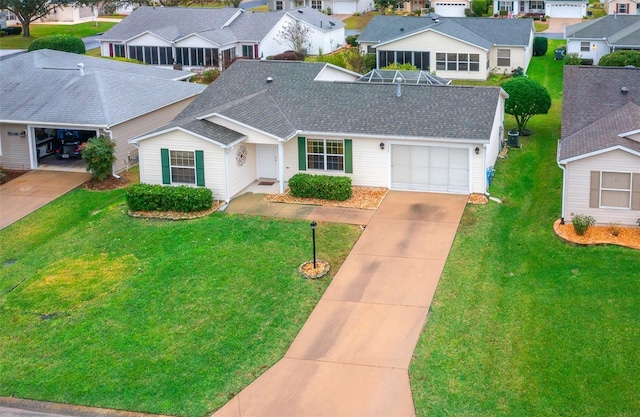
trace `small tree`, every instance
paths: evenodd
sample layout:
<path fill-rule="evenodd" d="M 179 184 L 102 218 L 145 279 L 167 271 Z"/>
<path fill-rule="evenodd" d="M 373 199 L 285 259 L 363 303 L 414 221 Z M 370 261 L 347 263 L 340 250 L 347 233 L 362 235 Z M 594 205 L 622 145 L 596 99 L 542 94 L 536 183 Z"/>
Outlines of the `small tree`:
<path fill-rule="evenodd" d="M 278 32 L 276 41 L 282 45 L 288 46 L 297 53 L 303 53 L 303 50 L 310 40 L 311 34 L 310 29 L 302 24 L 298 19 L 293 22 L 289 22 Z"/>
<path fill-rule="evenodd" d="M 84 144 L 81 158 L 87 162 L 87 166 L 86 170 L 91 173 L 93 178 L 100 180 L 104 180 L 111 175 L 113 165 L 116 159 L 115 154 L 115 143 L 109 138 L 108 138 L 103 135 L 98 137 L 94 137 L 90 139 Z"/>
<path fill-rule="evenodd" d="M 533 49 L 533 56 L 544 56 L 546 53 L 548 49 L 548 40 L 546 37 L 538 36 L 534 38 Z"/>
<path fill-rule="evenodd" d="M 519 77 L 511 79 L 503 84 L 502 88 L 509 94 L 509 98 L 505 101 L 505 112 L 514 116 L 520 132 L 522 133 L 531 117 L 538 114 L 547 114 L 551 106 L 551 98 L 546 88 L 537 82 L 527 77 Z"/>
<path fill-rule="evenodd" d="M 477 17 L 482 17 L 485 12 L 487 8 L 487 6 L 486 1 L 482 0 L 473 0 L 471 6 L 472 12 L 473 10 L 473 15 Z"/>
<path fill-rule="evenodd" d="M 29 52 L 34 50 L 47 49 L 55 50 L 79 54 L 86 54 L 86 48 L 82 39 L 68 34 L 61 34 L 59 35 L 51 35 L 36 39 L 31 43 L 28 49 Z"/>
<path fill-rule="evenodd" d="M 630 65 L 640 69 L 640 51 L 634 50 L 620 50 L 605 55 L 601 57 L 598 63 L 599 66 L 626 66 Z"/>
<path fill-rule="evenodd" d="M 396 6 L 398 2 L 398 0 L 374 0 L 374 4 L 380 11 L 381 15 L 385 15 L 388 8 L 392 8 Z"/>

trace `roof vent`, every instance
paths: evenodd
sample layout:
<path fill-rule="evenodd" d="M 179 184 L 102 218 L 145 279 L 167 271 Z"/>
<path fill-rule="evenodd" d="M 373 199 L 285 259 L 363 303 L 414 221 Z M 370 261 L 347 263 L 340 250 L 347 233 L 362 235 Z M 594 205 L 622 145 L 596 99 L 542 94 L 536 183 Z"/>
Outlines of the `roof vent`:
<path fill-rule="evenodd" d="M 82 76 L 84 75 L 84 65 L 83 63 L 79 63 L 78 65 L 77 63 L 78 70 L 79 68 L 80 76 Z"/>
<path fill-rule="evenodd" d="M 302 14 L 304 12 L 302 10 L 298 9 L 298 13 Z"/>
<path fill-rule="evenodd" d="M 397 77 L 396 82 L 397 85 L 396 94 L 397 97 L 401 97 L 402 93 L 402 84 L 404 81 L 402 77 Z"/>
<path fill-rule="evenodd" d="M 272 77 L 268 77 L 267 79 L 267 83 L 269 83 L 273 82 L 273 78 Z"/>
<path fill-rule="evenodd" d="M 401 33 L 402 32 L 405 30 L 402 26 L 400 29 Z"/>
<path fill-rule="evenodd" d="M 622 87 L 621 90 L 620 90 L 622 94 L 627 94 L 629 91 L 627 87 Z"/>
<path fill-rule="evenodd" d="M 335 23 L 331 21 L 329 21 L 329 23 L 331 26 L 335 26 Z"/>

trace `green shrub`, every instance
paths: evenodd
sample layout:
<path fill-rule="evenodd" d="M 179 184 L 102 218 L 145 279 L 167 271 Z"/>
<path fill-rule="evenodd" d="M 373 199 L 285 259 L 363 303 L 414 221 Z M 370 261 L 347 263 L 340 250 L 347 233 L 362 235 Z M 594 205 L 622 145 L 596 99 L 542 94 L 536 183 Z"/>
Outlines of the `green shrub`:
<path fill-rule="evenodd" d="M 203 187 L 175 186 L 168 186 L 144 184 L 134 184 L 127 189 L 126 195 L 126 199 L 128 206 L 131 211 L 169 211 L 190 212 L 207 210 L 212 207 L 213 199 L 212 190 Z"/>
<path fill-rule="evenodd" d="M 357 38 L 358 40 L 359 35 L 350 35 L 345 38 L 346 43 L 353 47 L 358 47 Z"/>
<path fill-rule="evenodd" d="M 598 65 L 601 66 L 626 66 L 631 65 L 635 67 L 640 68 L 640 51 L 634 50 L 620 50 L 605 55 L 599 60 Z"/>
<path fill-rule="evenodd" d="M 111 139 L 104 136 L 90 138 L 82 147 L 82 159 L 87 162 L 86 170 L 91 173 L 93 177 L 102 180 L 106 179 L 112 172 L 112 167 L 116 160 L 115 153 L 115 144 Z"/>
<path fill-rule="evenodd" d="M 473 15 L 477 17 L 482 17 L 485 12 L 486 14 L 487 6 L 487 2 L 484 0 L 473 0 L 471 4 L 471 8 L 473 12 Z"/>
<path fill-rule="evenodd" d="M 208 69 L 203 72 L 202 76 L 201 81 L 206 84 L 210 84 L 214 81 L 219 77 L 221 73 L 219 69 Z"/>
<path fill-rule="evenodd" d="M 581 236 L 585 234 L 589 227 L 593 226 L 595 223 L 595 219 L 591 216 L 579 214 L 575 215 L 574 216 L 572 212 L 573 219 L 572 217 L 572 222 L 574 229 L 577 234 Z"/>
<path fill-rule="evenodd" d="M 548 40 L 546 37 L 538 36 L 534 38 L 533 49 L 533 56 L 543 56 L 547 53 L 548 47 Z"/>
<path fill-rule="evenodd" d="M 582 59 L 577 53 L 569 53 L 564 56 L 563 60 L 565 65 L 581 65 Z"/>
<path fill-rule="evenodd" d="M 311 174 L 299 173 L 290 178 L 289 183 L 291 195 L 304 198 L 318 198 L 328 200 L 344 201 L 350 198 L 352 193 L 351 182 L 351 178 L 342 176 L 312 175 Z"/>
<path fill-rule="evenodd" d="M 6 35 L 20 35 L 22 32 L 22 27 L 20 26 L 10 26 L 0 30 L 0 31 Z"/>
<path fill-rule="evenodd" d="M 376 68 L 376 54 L 374 53 L 368 53 L 364 55 L 364 58 L 365 72 L 367 72 L 371 71 Z"/>
<path fill-rule="evenodd" d="M 59 35 L 53 35 L 35 39 L 31 44 L 28 49 L 29 52 L 34 50 L 47 49 L 56 50 L 79 54 L 85 54 L 86 50 L 85 45 L 81 38 L 67 34 L 61 34 Z"/>

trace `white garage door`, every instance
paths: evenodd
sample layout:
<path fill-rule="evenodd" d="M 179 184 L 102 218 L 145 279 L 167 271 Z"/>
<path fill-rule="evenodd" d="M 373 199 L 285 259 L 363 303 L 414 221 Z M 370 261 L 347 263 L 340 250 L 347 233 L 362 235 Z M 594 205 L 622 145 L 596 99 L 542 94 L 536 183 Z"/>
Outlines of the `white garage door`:
<path fill-rule="evenodd" d="M 435 13 L 440 16 L 449 17 L 466 17 L 464 12 L 466 5 L 463 3 L 442 3 L 436 2 L 434 8 Z"/>
<path fill-rule="evenodd" d="M 583 13 L 581 4 L 549 4 L 549 16 L 557 18 L 582 18 Z"/>
<path fill-rule="evenodd" d="M 392 165 L 391 176 L 391 188 L 399 190 L 413 190 L 469 194 L 469 150 L 464 148 L 453 148 L 429 146 L 392 145 L 391 150 Z"/>

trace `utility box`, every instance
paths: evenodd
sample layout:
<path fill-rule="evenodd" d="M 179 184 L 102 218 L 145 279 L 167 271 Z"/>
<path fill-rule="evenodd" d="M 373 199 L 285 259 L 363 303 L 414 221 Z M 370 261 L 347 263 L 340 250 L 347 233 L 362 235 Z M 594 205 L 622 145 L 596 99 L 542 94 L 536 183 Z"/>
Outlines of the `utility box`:
<path fill-rule="evenodd" d="M 519 140 L 519 132 L 516 130 L 509 130 L 508 133 L 507 145 L 510 147 L 514 148 L 518 148 L 520 147 Z"/>

